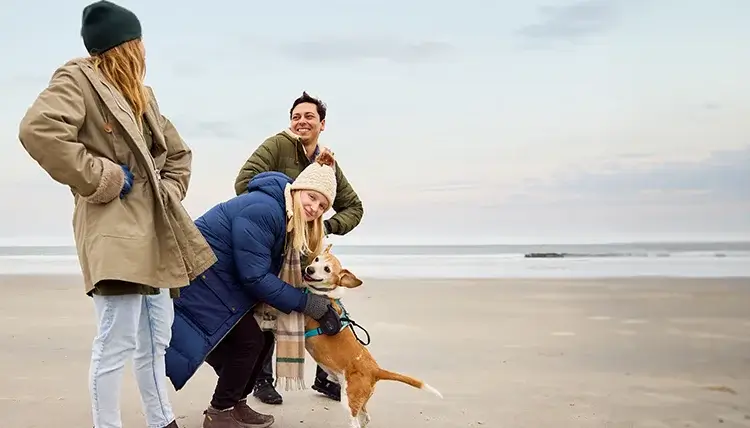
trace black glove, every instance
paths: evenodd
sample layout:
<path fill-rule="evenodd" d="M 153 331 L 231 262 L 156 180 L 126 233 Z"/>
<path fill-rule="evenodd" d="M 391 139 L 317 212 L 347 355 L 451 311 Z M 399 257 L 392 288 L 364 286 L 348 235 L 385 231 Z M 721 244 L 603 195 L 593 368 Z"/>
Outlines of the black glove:
<path fill-rule="evenodd" d="M 327 312 L 321 318 L 317 320 L 320 325 L 320 331 L 325 334 L 331 336 L 338 334 L 341 330 L 342 325 L 341 320 L 337 312 L 329 305 Z"/>
<path fill-rule="evenodd" d="M 336 335 L 341 329 L 341 321 L 339 316 L 333 308 L 331 304 L 330 299 L 325 297 L 314 294 L 308 294 L 304 310 L 302 312 L 320 323 L 320 327 L 322 332 L 328 335 Z"/>

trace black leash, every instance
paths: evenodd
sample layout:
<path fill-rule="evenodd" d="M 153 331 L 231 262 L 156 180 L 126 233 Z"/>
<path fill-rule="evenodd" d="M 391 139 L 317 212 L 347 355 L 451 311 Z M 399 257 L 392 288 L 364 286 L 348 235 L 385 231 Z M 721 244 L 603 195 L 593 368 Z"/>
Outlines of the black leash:
<path fill-rule="evenodd" d="M 346 315 L 341 318 L 341 322 L 347 322 L 349 323 L 347 327 L 351 328 L 352 331 L 356 339 L 364 346 L 368 346 L 371 340 L 369 333 L 365 328 L 358 324 L 353 320 Z M 358 336 L 353 327 L 358 327 L 366 334 L 367 338 L 367 343 L 363 342 Z"/>

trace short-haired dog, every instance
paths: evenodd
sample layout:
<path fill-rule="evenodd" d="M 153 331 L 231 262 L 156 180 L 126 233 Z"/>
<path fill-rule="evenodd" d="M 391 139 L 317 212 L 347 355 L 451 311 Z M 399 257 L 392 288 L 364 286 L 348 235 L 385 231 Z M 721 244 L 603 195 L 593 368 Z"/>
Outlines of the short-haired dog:
<path fill-rule="evenodd" d="M 346 326 L 337 334 L 332 336 L 316 333 L 319 325 L 314 319 L 306 316 L 305 325 L 306 336 L 305 345 L 307 350 L 313 358 L 328 374 L 336 379 L 341 387 L 341 401 L 350 416 L 350 428 L 364 428 L 371 421 L 366 406 L 374 391 L 375 384 L 380 380 L 389 380 L 402 382 L 416 388 L 424 390 L 443 398 L 439 391 L 420 380 L 380 368 L 368 349 L 360 343 L 350 327 Z M 303 270 L 303 279 L 308 292 L 329 297 L 338 314 L 343 315 L 343 307 L 338 303 L 345 290 L 359 287 L 363 282 L 347 269 L 342 268 L 340 261 L 330 252 L 331 244 Z"/>

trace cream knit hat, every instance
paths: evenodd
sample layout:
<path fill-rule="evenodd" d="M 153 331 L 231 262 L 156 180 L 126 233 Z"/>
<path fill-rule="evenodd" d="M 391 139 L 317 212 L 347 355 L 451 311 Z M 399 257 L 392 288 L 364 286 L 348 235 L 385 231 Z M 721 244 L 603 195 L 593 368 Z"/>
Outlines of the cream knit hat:
<path fill-rule="evenodd" d="M 315 161 L 303 170 L 290 186 L 290 190 L 312 190 L 317 191 L 324 195 L 328 201 L 328 208 L 330 209 L 336 196 L 337 183 L 336 178 L 334 160 L 332 153 L 325 148 L 317 157 Z"/>

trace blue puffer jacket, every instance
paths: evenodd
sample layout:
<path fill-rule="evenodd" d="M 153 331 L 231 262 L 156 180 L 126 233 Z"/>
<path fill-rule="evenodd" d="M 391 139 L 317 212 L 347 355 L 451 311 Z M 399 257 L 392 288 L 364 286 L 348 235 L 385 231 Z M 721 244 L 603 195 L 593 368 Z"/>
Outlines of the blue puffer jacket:
<path fill-rule="evenodd" d="M 264 302 L 284 312 L 302 311 L 307 301 L 307 295 L 278 278 L 282 262 L 282 253 L 286 231 L 284 187 L 293 180 L 278 172 L 266 172 L 257 175 L 248 185 L 249 192 L 217 205 L 194 222 L 212 248 L 218 259 L 213 266 L 180 291 L 180 297 L 174 301 L 175 311 L 171 342 L 166 352 L 166 372 L 176 390 L 180 390 L 193 375 L 211 351 L 244 315 L 251 316 L 250 309 L 259 302 Z"/>

